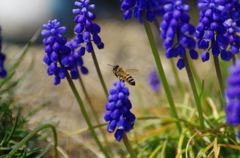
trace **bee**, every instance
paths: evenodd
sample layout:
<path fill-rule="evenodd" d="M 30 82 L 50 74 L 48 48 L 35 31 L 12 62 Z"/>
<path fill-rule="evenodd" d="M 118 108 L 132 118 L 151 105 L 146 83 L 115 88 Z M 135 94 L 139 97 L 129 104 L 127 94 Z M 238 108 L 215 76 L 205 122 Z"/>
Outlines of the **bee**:
<path fill-rule="evenodd" d="M 113 67 L 113 71 L 112 69 L 114 75 L 122 81 L 124 82 L 125 81 L 129 84 L 133 86 L 135 85 L 135 81 L 134 80 L 130 74 L 127 72 L 135 72 L 139 70 L 135 69 L 126 69 L 126 70 L 122 68 L 118 65 L 114 65 L 114 66 L 109 64 L 108 65 Z"/>

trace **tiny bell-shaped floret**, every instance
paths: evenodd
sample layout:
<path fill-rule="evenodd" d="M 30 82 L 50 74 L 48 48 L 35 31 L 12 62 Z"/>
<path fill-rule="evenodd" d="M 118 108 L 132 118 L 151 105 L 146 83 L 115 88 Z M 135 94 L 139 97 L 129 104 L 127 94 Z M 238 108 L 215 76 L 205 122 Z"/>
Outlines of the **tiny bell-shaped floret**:
<path fill-rule="evenodd" d="M 202 53 L 201 58 L 203 62 L 210 60 L 209 59 L 209 53 L 210 52 L 206 51 Z"/>

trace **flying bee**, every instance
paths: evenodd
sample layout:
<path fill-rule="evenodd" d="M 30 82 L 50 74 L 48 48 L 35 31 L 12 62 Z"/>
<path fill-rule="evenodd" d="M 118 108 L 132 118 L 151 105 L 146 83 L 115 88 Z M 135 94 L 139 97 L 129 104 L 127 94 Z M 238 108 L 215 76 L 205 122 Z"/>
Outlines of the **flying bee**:
<path fill-rule="evenodd" d="M 126 70 L 120 67 L 118 66 L 120 65 L 114 65 L 114 66 L 109 64 L 108 65 L 113 67 L 113 71 L 112 69 L 114 75 L 122 81 L 124 82 L 125 81 L 131 85 L 133 86 L 135 85 L 135 81 L 134 80 L 130 74 L 127 72 L 135 72 L 139 70 L 135 69 L 126 69 Z"/>

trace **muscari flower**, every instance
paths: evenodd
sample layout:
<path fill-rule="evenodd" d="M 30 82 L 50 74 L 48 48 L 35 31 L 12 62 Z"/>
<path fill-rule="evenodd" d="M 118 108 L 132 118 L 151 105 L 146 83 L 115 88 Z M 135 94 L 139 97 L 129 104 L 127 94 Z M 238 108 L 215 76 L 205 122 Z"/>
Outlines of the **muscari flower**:
<path fill-rule="evenodd" d="M 94 9 L 95 7 L 95 5 L 93 4 L 89 4 L 90 0 L 77 0 L 79 1 L 75 1 L 75 5 L 79 7 L 80 8 L 74 9 L 72 10 L 73 14 L 77 14 L 74 19 L 74 20 L 77 24 L 74 29 L 75 34 L 77 34 L 74 39 L 75 42 L 79 44 L 84 43 L 86 43 L 85 47 L 88 52 L 92 52 L 93 48 L 91 40 L 92 41 L 93 41 L 99 49 L 100 49 L 104 48 L 104 44 L 101 40 L 100 36 L 98 34 L 100 33 L 101 29 L 99 25 L 95 23 L 91 22 L 96 18 L 96 15 L 88 10 L 89 9 Z"/>
<path fill-rule="evenodd" d="M 159 26 L 161 32 L 160 35 L 161 38 L 164 39 L 163 46 L 166 50 L 166 54 L 165 54 L 167 58 L 178 57 L 180 58 L 177 63 L 177 68 L 181 69 L 185 67 L 185 64 L 183 58 L 186 54 L 186 48 L 189 50 L 190 56 L 193 60 L 198 58 L 198 54 L 196 50 L 195 51 L 196 44 L 195 40 L 189 35 L 194 35 L 195 31 L 195 27 L 189 23 L 190 19 L 190 16 L 185 12 L 189 11 L 190 7 L 189 5 L 185 4 L 183 4 L 182 0 L 168 0 L 163 7 L 165 12 L 163 16 L 163 20 L 161 22 Z M 174 43 L 175 40 L 178 43 Z"/>
<path fill-rule="evenodd" d="M 213 56 L 221 56 L 222 60 L 228 61 L 232 58 L 232 54 L 236 54 L 239 50 L 239 36 L 235 33 L 239 33 L 239 17 L 240 13 L 239 12 L 240 6 L 238 0 L 227 0 L 223 1 L 215 0 L 199 0 L 198 5 L 199 9 L 204 9 L 200 13 L 200 17 L 199 22 L 196 28 L 195 38 L 198 39 L 197 44 L 198 48 L 206 50 L 201 57 L 203 62 L 209 60 L 209 50 L 211 50 Z"/>
<path fill-rule="evenodd" d="M 2 52 L 2 43 L 1 30 L 1 26 L 0 29 L 0 76 L 1 78 L 5 78 L 7 75 L 7 71 L 6 71 L 4 66 L 4 62 L 6 58 L 6 57 Z"/>
<path fill-rule="evenodd" d="M 240 60 L 238 59 L 229 69 L 229 76 L 227 79 L 227 83 L 228 87 L 226 88 L 225 93 L 226 100 L 227 102 L 225 107 L 226 115 L 226 119 L 228 124 L 231 125 L 240 125 L 240 88 L 239 90 L 240 82 Z"/>
<path fill-rule="evenodd" d="M 72 69 L 71 70 L 71 75 L 73 79 L 78 79 L 79 77 L 79 73 L 78 66 L 83 74 L 88 74 L 88 69 L 83 65 L 84 63 L 82 57 L 85 53 L 85 47 L 80 46 L 80 44 L 78 44 L 73 40 L 70 41 L 65 44 L 71 49 L 71 53 L 68 58 L 69 58 Z M 79 49 L 76 52 L 76 50 L 78 47 Z"/>
<path fill-rule="evenodd" d="M 160 83 L 160 78 L 155 68 L 154 69 L 153 68 L 149 74 L 148 82 L 150 86 L 153 91 L 154 93 L 155 91 L 155 93 L 159 91 L 161 82 Z"/>
<path fill-rule="evenodd" d="M 69 43 L 67 44 L 71 47 L 66 46 L 67 42 L 67 39 L 61 34 L 66 32 L 66 27 L 63 26 L 61 27 L 59 22 L 55 19 L 56 20 L 49 20 L 47 24 L 43 24 L 43 28 L 46 28 L 41 32 L 42 36 L 48 36 L 42 40 L 44 41 L 42 41 L 45 46 L 45 51 L 46 53 L 43 59 L 43 63 L 49 66 L 47 70 L 48 75 L 54 75 L 54 85 L 56 85 L 60 84 L 61 80 L 65 78 L 67 74 L 67 71 L 70 71 L 71 77 L 72 79 L 76 79 L 79 77 L 78 72 L 77 66 L 83 66 L 83 62 L 81 58 L 82 52 L 83 51 L 78 51 L 77 54 L 74 50 L 74 45 L 73 43 Z M 87 71 L 88 70 L 81 70 L 84 72 L 83 73 Z M 86 69 L 85 66 L 83 69 Z"/>
<path fill-rule="evenodd" d="M 226 31 L 225 35 L 228 39 L 229 43 L 229 52 L 232 54 L 237 54 L 239 52 L 240 44 L 240 36 L 238 35 L 240 31 L 240 22 L 239 24 L 235 21 L 232 19 L 227 19 L 224 23 L 224 25 L 227 29 L 227 33 Z"/>
<path fill-rule="evenodd" d="M 119 141 L 122 139 L 123 135 L 124 132 L 128 132 L 132 129 L 133 129 L 135 118 L 136 118 L 134 114 L 129 111 L 132 107 L 132 105 L 128 97 L 130 95 L 129 91 L 127 87 L 125 87 L 125 83 L 121 81 L 117 81 L 112 84 L 116 87 L 109 89 L 109 92 L 108 101 L 105 106 L 105 107 L 107 111 L 104 116 L 104 121 L 108 122 L 107 131 L 110 133 L 114 133 L 112 132 L 116 131 L 114 137 L 115 135 L 116 140 Z"/>
<path fill-rule="evenodd" d="M 142 22 L 142 19 L 145 13 L 146 19 L 150 22 L 152 22 L 156 16 L 162 16 L 164 12 L 163 7 L 163 5 L 165 0 L 122 0 L 121 6 L 121 10 L 124 11 L 123 15 L 123 19 L 126 20 L 131 19 L 132 15 L 133 14 L 135 18 Z"/>

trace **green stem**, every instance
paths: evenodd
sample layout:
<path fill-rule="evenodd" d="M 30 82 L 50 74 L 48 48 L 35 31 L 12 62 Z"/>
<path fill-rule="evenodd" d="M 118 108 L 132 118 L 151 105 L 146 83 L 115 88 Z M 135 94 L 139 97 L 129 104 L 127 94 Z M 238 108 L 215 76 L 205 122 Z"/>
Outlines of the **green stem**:
<path fill-rule="evenodd" d="M 214 63 L 217 76 L 219 84 L 221 96 L 221 101 L 222 105 L 221 106 L 221 110 L 223 108 L 224 100 L 224 86 L 223 82 L 224 84 L 221 72 L 221 70 L 218 58 L 217 56 L 214 56 Z"/>
<path fill-rule="evenodd" d="M 176 109 L 171 92 L 169 86 L 169 85 L 166 78 L 163 68 L 160 58 L 159 53 L 158 55 L 158 50 L 153 36 L 151 28 L 149 24 L 144 17 L 143 20 L 145 28 L 148 38 L 152 51 L 157 67 L 164 89 L 169 103 L 172 115 L 174 117 L 177 119 L 179 119 Z M 179 133 L 181 133 L 181 126 L 179 122 L 176 122 L 176 123 Z"/>
<path fill-rule="evenodd" d="M 94 118 L 97 123 L 97 124 L 101 124 L 98 118 L 99 118 L 98 115 L 93 106 L 89 96 L 83 83 L 83 81 L 79 72 L 79 82 L 82 88 L 83 92 L 90 107 L 93 114 Z M 100 131 L 103 137 L 104 141 L 106 144 L 107 148 L 111 148 L 110 147 L 109 143 L 106 137 L 106 135 L 102 128 L 100 128 Z M 109 151 L 111 155 L 113 155 L 110 149 Z"/>
<path fill-rule="evenodd" d="M 177 83 L 177 87 L 180 91 L 182 98 L 184 98 L 183 95 L 184 97 L 184 92 L 183 88 L 182 84 L 183 85 L 180 80 L 179 75 L 177 71 L 176 67 L 172 58 L 170 60 L 172 69 L 173 71 L 173 73 Z"/>
<path fill-rule="evenodd" d="M 26 142 L 40 131 L 47 128 L 51 128 L 53 133 L 54 139 L 54 147 L 55 157 L 58 158 L 58 153 L 57 146 L 58 142 L 57 137 L 57 133 L 55 128 L 56 127 L 50 124 L 44 124 L 39 126 L 31 132 L 23 139 L 10 151 L 6 158 L 10 158 L 19 148 L 23 146 Z"/>
<path fill-rule="evenodd" d="M 131 156 L 131 158 L 137 158 L 137 157 L 134 151 L 133 150 L 131 145 L 125 132 L 123 132 L 123 140 L 126 148 Z"/>
<path fill-rule="evenodd" d="M 108 91 L 103 78 L 102 75 L 101 71 L 99 67 L 99 66 L 95 53 L 94 48 L 91 53 L 94 64 L 99 78 L 102 86 L 105 94 L 106 96 L 107 98 L 108 96 Z"/>
<path fill-rule="evenodd" d="M 193 94 L 196 104 L 198 113 L 199 114 L 200 128 L 203 129 L 204 129 L 204 121 L 202 109 L 199 96 L 198 95 L 198 94 L 195 83 L 193 75 L 189 64 L 187 55 L 186 55 L 182 58 L 184 59 L 186 71 L 189 79 Z"/>
<path fill-rule="evenodd" d="M 189 64 L 191 68 L 193 76 L 196 82 L 197 88 L 199 90 L 201 90 L 202 86 L 202 83 L 200 78 L 196 70 L 192 60 L 189 60 Z"/>
<path fill-rule="evenodd" d="M 69 73 L 67 73 L 66 77 L 69 84 L 76 99 L 78 103 L 80 109 L 84 117 L 89 129 L 92 134 L 92 135 L 100 149 L 105 156 L 105 157 L 110 158 L 110 157 L 106 151 L 103 147 L 97 136 L 88 115 L 79 94 L 70 76 L 69 77 Z"/>
<path fill-rule="evenodd" d="M 183 87 L 179 78 L 179 75 L 177 71 L 176 67 L 174 63 L 174 61 L 171 57 L 170 61 L 174 76 L 176 80 L 178 86 L 178 90 L 179 89 L 182 96 L 183 99 L 184 93 Z M 157 19 L 155 18 L 153 22 L 155 26 L 155 27 L 158 31 L 159 34 L 160 32 L 159 27 L 159 23 Z"/>

